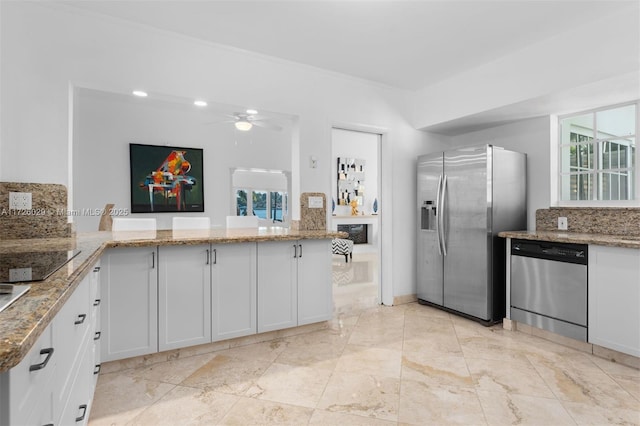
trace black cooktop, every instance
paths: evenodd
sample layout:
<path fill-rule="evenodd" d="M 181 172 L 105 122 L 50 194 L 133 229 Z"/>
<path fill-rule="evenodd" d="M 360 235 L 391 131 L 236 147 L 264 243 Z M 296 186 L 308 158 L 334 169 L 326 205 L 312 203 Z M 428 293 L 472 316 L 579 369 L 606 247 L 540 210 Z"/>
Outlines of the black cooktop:
<path fill-rule="evenodd" d="M 9 253 L 0 254 L 0 282 L 9 283 L 39 281 L 44 280 L 80 253 L 80 250 L 60 250 L 58 251 Z"/>

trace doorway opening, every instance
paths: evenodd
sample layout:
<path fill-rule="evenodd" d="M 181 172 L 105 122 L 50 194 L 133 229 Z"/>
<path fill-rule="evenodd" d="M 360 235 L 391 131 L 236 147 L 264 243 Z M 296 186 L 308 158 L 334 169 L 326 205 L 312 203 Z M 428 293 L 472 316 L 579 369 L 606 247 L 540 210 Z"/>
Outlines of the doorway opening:
<path fill-rule="evenodd" d="M 380 228 L 382 211 L 381 186 L 381 134 L 333 127 L 331 141 L 332 151 L 332 175 L 331 229 L 348 232 L 348 239 L 353 242 L 353 250 L 350 256 L 334 254 L 332 260 L 334 314 L 347 314 L 379 305 L 381 301 L 381 235 Z"/>

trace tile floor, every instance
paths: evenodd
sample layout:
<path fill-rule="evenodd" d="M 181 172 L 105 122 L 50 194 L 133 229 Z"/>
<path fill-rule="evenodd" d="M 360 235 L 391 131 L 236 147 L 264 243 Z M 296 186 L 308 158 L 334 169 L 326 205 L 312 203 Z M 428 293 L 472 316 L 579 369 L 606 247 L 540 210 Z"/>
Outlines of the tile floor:
<path fill-rule="evenodd" d="M 309 425 L 492 425 L 525 424 L 541 425 L 608 424 L 640 425 L 640 371 L 524 333 L 507 331 L 498 326 L 487 328 L 476 323 L 432 308 L 413 303 L 393 307 L 371 306 L 371 287 L 358 280 L 346 280 L 337 291 L 335 319 L 323 330 L 191 356 L 100 375 L 89 425 L 238 425 L 271 424 Z"/>

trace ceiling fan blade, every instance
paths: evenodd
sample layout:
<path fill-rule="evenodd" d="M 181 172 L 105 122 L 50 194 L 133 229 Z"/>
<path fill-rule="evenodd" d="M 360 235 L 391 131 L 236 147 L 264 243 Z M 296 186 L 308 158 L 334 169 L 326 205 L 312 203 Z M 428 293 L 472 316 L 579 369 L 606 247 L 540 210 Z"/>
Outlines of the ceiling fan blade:
<path fill-rule="evenodd" d="M 228 123 L 233 123 L 237 120 L 235 119 L 226 119 L 228 120 L 223 120 L 207 122 L 203 123 L 206 125 L 214 125 Z"/>
<path fill-rule="evenodd" d="M 280 126 L 276 124 L 271 123 L 259 120 L 253 120 L 249 121 L 254 125 L 257 126 L 277 131 L 281 131 L 283 128 Z"/>

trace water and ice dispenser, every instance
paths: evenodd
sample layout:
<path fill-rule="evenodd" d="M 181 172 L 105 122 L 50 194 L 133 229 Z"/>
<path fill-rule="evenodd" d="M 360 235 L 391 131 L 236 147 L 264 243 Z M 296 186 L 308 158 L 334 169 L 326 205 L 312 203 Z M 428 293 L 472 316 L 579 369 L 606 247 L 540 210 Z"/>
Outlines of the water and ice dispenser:
<path fill-rule="evenodd" d="M 421 230 L 436 230 L 436 206 L 434 200 L 427 200 L 423 202 L 421 209 Z"/>

